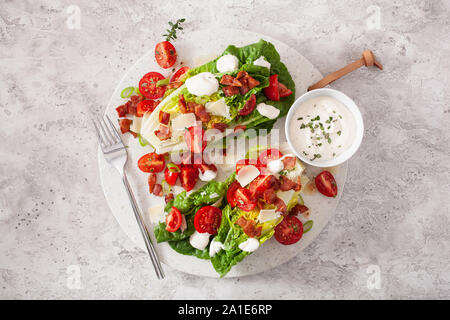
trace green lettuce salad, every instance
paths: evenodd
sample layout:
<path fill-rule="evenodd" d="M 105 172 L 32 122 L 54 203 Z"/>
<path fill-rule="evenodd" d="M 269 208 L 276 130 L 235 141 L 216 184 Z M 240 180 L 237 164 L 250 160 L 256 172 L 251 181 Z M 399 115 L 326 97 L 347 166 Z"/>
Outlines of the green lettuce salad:
<path fill-rule="evenodd" d="M 183 150 L 183 138 L 179 136 L 173 136 L 168 140 L 162 141 L 155 136 L 154 132 L 159 124 L 158 115 L 161 110 L 170 114 L 171 119 L 180 115 L 179 99 L 182 95 L 187 104 L 192 102 L 203 105 L 207 103 L 225 99 L 225 103 L 229 109 L 229 117 L 212 115 L 207 123 L 203 123 L 206 129 L 215 128 L 216 124 L 226 125 L 226 128 L 232 129 L 239 125 L 249 129 L 266 129 L 269 133 L 278 118 L 285 116 L 295 99 L 295 84 L 285 65 L 280 61 L 280 57 L 273 44 L 262 39 L 259 42 L 242 47 L 231 45 L 227 47 L 221 56 L 203 65 L 189 70 L 182 84 L 179 88 L 167 90 L 164 98 L 149 118 L 144 117 L 141 129 L 141 135 L 160 153 L 169 152 L 173 150 Z M 235 77 L 243 71 L 260 83 L 243 94 L 226 95 L 224 91 L 226 85 L 220 84 L 218 91 L 211 95 L 197 96 L 189 92 L 185 81 L 203 72 L 212 73 L 219 82 L 224 75 Z M 278 114 L 274 119 L 263 115 L 255 107 L 247 116 L 239 113 L 254 94 L 256 98 L 256 105 L 263 103 L 279 110 Z M 290 94 L 281 98 L 277 101 L 269 100 L 263 90 L 270 86 L 270 75 L 278 75 L 278 82 L 288 89 Z M 226 55 L 232 55 L 238 59 L 239 66 L 237 70 L 221 73 L 217 70 L 217 60 Z M 270 68 L 254 64 L 255 60 L 263 58 L 270 63 Z"/>
<path fill-rule="evenodd" d="M 160 222 L 153 230 L 158 243 L 167 242 L 173 250 L 181 254 L 193 256 L 201 259 L 210 260 L 213 267 L 221 277 L 225 276 L 231 269 L 235 265 L 241 261 L 253 251 L 241 249 L 241 245 L 251 238 L 257 240 L 258 247 L 273 236 L 275 227 L 283 220 L 283 216 L 278 216 L 272 219 L 261 220 L 258 207 L 244 212 L 235 205 L 231 206 L 227 201 L 227 191 L 236 180 L 236 172 L 223 182 L 215 181 L 210 181 L 197 190 L 189 194 L 184 191 L 168 202 L 164 210 L 167 216 L 174 207 L 179 211 L 185 221 L 185 226 L 173 232 L 166 231 L 166 222 Z M 153 114 L 157 114 L 160 110 L 177 116 L 180 112 L 179 100 L 181 95 L 187 103 L 192 102 L 203 105 L 223 99 L 229 108 L 229 116 L 212 116 L 206 125 L 207 129 L 213 127 L 215 123 L 225 123 L 229 129 L 242 124 L 247 129 L 265 129 L 269 132 L 278 118 L 285 116 L 295 99 L 295 85 L 286 67 L 280 60 L 280 56 L 272 44 L 261 39 L 259 42 L 242 47 L 231 45 L 227 47 L 220 57 L 194 69 L 189 70 L 184 81 L 201 73 L 206 72 L 212 73 L 219 82 L 225 74 L 237 78 L 239 73 L 244 71 L 259 83 L 243 94 L 225 95 L 222 83 L 218 91 L 209 96 L 197 96 L 189 92 L 185 83 L 179 87 L 167 91 L 163 100 Z M 213 206 L 221 209 L 222 217 L 216 234 L 211 235 L 207 246 L 202 250 L 193 247 L 190 242 L 190 238 L 196 231 L 194 224 L 194 219 L 198 210 L 206 206 Z M 262 115 L 256 108 L 246 116 L 239 113 L 254 94 L 256 97 L 256 104 L 262 103 L 270 105 L 279 110 L 279 114 L 274 119 Z M 264 91 L 270 84 L 271 75 L 278 75 L 278 81 L 292 93 L 275 101 L 268 99 Z M 229 54 L 237 57 L 239 65 L 238 69 L 230 72 L 220 73 L 217 67 L 217 60 L 221 57 Z M 278 191 L 277 196 L 283 198 L 288 210 L 302 199 L 298 191 L 290 190 L 285 192 Z M 144 137 L 158 150 L 154 144 L 159 142 L 150 136 L 146 137 L 146 132 L 152 133 L 156 127 L 149 122 L 157 120 L 150 118 L 143 122 Z M 257 236 L 251 237 L 246 233 L 240 221 L 249 221 L 260 228 Z M 270 64 L 270 68 L 254 64 L 255 60 L 262 57 Z M 210 256 L 212 242 L 220 243 L 221 248 Z M 166 145 L 172 150 L 176 149 L 177 140 L 172 140 Z M 297 169 L 299 180 L 303 169 L 302 165 L 297 163 Z M 266 203 L 264 209 L 272 210 L 279 207 Z"/>

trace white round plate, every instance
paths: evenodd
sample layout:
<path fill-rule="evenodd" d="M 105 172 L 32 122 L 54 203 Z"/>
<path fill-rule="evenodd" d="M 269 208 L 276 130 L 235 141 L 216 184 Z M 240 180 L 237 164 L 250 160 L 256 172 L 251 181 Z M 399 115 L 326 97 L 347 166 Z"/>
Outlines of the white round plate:
<path fill-rule="evenodd" d="M 300 96 L 306 91 L 308 86 L 321 79 L 321 74 L 308 60 L 292 48 L 277 40 L 254 32 L 230 29 L 210 29 L 182 34 L 175 44 L 179 56 L 175 68 L 179 68 L 181 64 L 193 67 L 207 62 L 221 54 L 228 45 L 244 46 L 264 39 L 274 44 L 281 57 L 282 62 L 286 65 L 296 85 L 296 97 Z M 296 244 L 288 246 L 281 245 L 273 238 L 268 241 L 259 249 L 232 268 L 227 277 L 234 277 L 254 274 L 265 271 L 280 265 L 297 255 L 320 233 L 333 214 L 343 190 L 347 169 L 347 163 L 332 169 L 339 188 L 339 195 L 335 198 L 328 198 L 317 193 L 308 193 L 304 195 L 305 204 L 310 208 L 311 218 L 314 222 L 313 228 Z M 129 146 L 128 150 L 129 158 L 126 168 L 129 180 L 141 210 L 151 231 L 154 243 L 159 256 L 163 262 L 171 267 L 184 272 L 201 276 L 218 277 L 209 260 L 203 260 L 190 256 L 181 255 L 171 249 L 167 243 L 157 244 L 153 236 L 153 227 L 150 223 L 148 215 L 148 208 L 164 203 L 162 199 L 149 195 L 147 181 L 148 174 L 141 173 L 137 166 L 137 160 L 143 155 L 153 150 L 149 147 L 141 147 L 138 141 L 128 134 L 124 136 L 124 143 Z M 145 246 L 134 217 L 133 212 L 118 172 L 107 163 L 99 148 L 99 169 L 104 192 L 108 203 L 115 217 L 124 231 L 138 247 L 145 251 Z M 155 62 L 153 49 L 133 65 L 118 85 L 111 98 L 105 112 L 112 120 L 117 118 L 115 108 L 125 102 L 120 97 L 120 93 L 123 88 L 137 85 L 141 77 L 147 72 L 156 71 L 168 76 L 171 72 L 160 68 Z M 285 142 L 284 125 L 284 117 L 276 123 L 274 128 L 280 129 L 281 140 Z M 307 166 L 307 174 L 311 177 L 318 173 L 318 168 Z"/>

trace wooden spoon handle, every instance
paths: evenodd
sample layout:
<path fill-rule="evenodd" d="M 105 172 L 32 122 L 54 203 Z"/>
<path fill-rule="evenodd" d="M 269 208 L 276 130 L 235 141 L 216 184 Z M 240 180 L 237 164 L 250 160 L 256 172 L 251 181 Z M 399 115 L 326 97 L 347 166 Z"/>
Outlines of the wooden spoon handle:
<path fill-rule="evenodd" d="M 328 75 L 321 80 L 316 83 L 308 88 L 308 92 L 315 89 L 322 88 L 338 79 L 347 74 L 365 65 L 363 58 L 358 60 L 342 68 L 335 72 Z"/>

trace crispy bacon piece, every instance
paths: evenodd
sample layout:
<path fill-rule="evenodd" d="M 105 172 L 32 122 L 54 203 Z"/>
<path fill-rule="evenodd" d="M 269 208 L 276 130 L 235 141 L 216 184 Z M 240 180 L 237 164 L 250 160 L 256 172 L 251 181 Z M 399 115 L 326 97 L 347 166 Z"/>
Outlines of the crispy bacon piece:
<path fill-rule="evenodd" d="M 170 118 L 170 114 L 163 111 L 160 111 L 159 116 L 159 121 L 161 124 L 168 125 L 169 123 Z"/>
<path fill-rule="evenodd" d="M 238 87 L 242 86 L 241 82 L 235 78 L 230 75 L 224 74 L 226 75 L 223 75 L 220 81 L 220 84 L 227 85 L 235 86 Z"/>
<path fill-rule="evenodd" d="M 225 86 L 227 87 L 223 87 L 222 89 L 226 97 L 227 96 L 232 96 L 237 94 L 241 91 L 239 91 L 239 87 L 231 86 Z"/>
<path fill-rule="evenodd" d="M 157 196 L 161 196 L 163 195 L 162 186 L 161 184 L 155 184 L 153 192 L 153 194 Z"/>
<path fill-rule="evenodd" d="M 141 101 L 145 100 L 145 98 L 138 95 L 133 95 L 135 96 L 131 96 L 130 99 L 125 105 L 127 108 L 127 113 L 132 115 L 136 115 L 137 106 Z"/>
<path fill-rule="evenodd" d="M 116 110 L 118 114 L 118 116 L 119 118 L 124 117 L 126 116 L 127 112 L 128 111 L 126 106 L 124 105 L 122 105 L 118 107 L 117 106 Z"/>
<path fill-rule="evenodd" d="M 299 214 L 301 214 L 305 216 L 306 218 L 309 214 L 309 208 L 305 206 L 300 204 L 296 204 L 289 212 L 288 215 L 296 216 Z"/>
<path fill-rule="evenodd" d="M 160 124 L 158 128 L 159 129 L 154 131 L 155 135 L 162 141 L 169 139 L 171 136 L 171 132 L 169 127 L 163 124 Z"/>
<path fill-rule="evenodd" d="M 284 191 L 288 191 L 289 190 L 298 188 L 298 184 L 295 182 L 291 180 L 285 176 L 281 175 L 280 178 L 281 179 L 280 184 L 280 190 Z"/>
<path fill-rule="evenodd" d="M 157 179 L 156 173 L 150 173 L 149 177 L 148 178 L 149 192 L 150 194 L 153 193 L 154 189 Z"/>
<path fill-rule="evenodd" d="M 287 209 L 286 205 L 282 199 L 278 197 L 277 196 L 274 203 L 276 207 L 276 211 L 280 212 L 284 214 L 285 214 Z"/>
<path fill-rule="evenodd" d="M 194 112 L 197 117 L 203 122 L 209 122 L 211 118 L 209 114 L 206 111 L 205 106 L 200 104 L 196 104 L 194 108 Z"/>
<path fill-rule="evenodd" d="M 248 74 L 247 72 L 242 70 L 243 71 L 239 71 L 236 77 L 237 81 L 238 80 L 245 78 Z"/>
<path fill-rule="evenodd" d="M 168 193 L 170 194 L 165 195 L 165 202 L 166 204 L 172 200 L 174 199 L 174 194 L 172 193 Z"/>
<path fill-rule="evenodd" d="M 277 198 L 276 194 L 274 190 L 275 189 L 268 189 L 264 191 L 263 196 L 264 201 L 269 204 L 274 204 Z"/>
<path fill-rule="evenodd" d="M 262 201 L 258 199 L 256 203 L 258 208 L 261 210 L 265 209 L 264 208 L 265 203 Z"/>
<path fill-rule="evenodd" d="M 245 95 L 248 91 L 257 86 L 261 83 L 260 82 L 252 77 L 246 72 L 245 71 L 241 71 L 237 74 L 236 79 L 239 80 L 242 85 L 240 86 L 239 90 L 242 95 Z"/>
<path fill-rule="evenodd" d="M 260 84 L 260 82 L 249 75 L 247 75 L 246 80 L 247 80 L 247 84 L 250 90 L 251 89 L 252 89 Z"/>
<path fill-rule="evenodd" d="M 296 162 L 296 157 L 286 157 L 282 159 L 282 161 L 284 165 L 284 169 L 289 170 L 291 170 L 295 168 Z"/>
<path fill-rule="evenodd" d="M 119 121 L 120 127 L 120 131 L 121 129 L 122 134 L 126 134 L 125 133 L 130 131 L 130 126 L 132 122 L 132 120 L 128 119 L 120 119 Z"/>
<path fill-rule="evenodd" d="M 224 123 L 213 123 L 212 128 L 215 129 L 220 130 L 218 131 L 224 132 L 228 126 L 228 124 Z"/>
<path fill-rule="evenodd" d="M 253 220 L 247 220 L 245 217 L 241 216 L 235 223 L 239 225 L 243 230 L 244 233 L 253 238 L 253 237 L 257 237 L 261 236 L 262 226 L 256 227 L 256 222 Z"/>
<path fill-rule="evenodd" d="M 166 89 L 173 89 L 178 88 L 184 83 L 180 81 L 175 81 L 170 83 L 166 86 Z"/>
<path fill-rule="evenodd" d="M 184 96 L 185 95 L 181 95 L 179 96 L 179 100 L 178 102 L 181 113 L 186 113 L 190 112 L 188 110 Z"/>

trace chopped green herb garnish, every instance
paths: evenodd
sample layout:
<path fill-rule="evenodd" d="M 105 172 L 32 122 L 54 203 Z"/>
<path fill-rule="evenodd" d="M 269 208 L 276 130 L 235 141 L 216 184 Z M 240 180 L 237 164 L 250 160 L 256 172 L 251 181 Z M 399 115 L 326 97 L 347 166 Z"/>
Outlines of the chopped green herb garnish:
<path fill-rule="evenodd" d="M 339 131 L 336 133 L 340 136 L 341 135 L 341 131 Z"/>

